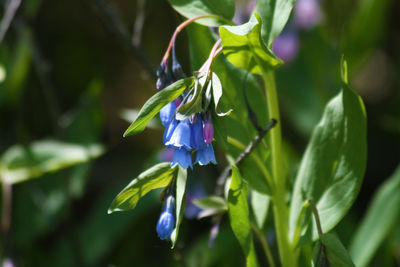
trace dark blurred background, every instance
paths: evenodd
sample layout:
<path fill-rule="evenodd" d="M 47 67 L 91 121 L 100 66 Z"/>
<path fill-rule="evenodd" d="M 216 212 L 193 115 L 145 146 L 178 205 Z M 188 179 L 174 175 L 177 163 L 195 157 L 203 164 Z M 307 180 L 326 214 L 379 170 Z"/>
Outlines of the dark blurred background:
<path fill-rule="evenodd" d="M 159 240 L 154 229 L 160 212 L 159 191 L 151 193 L 142 200 L 134 211 L 107 215 L 107 209 L 113 198 L 129 181 L 146 168 L 163 159 L 162 130 L 157 121 L 143 133 L 124 139 L 122 135 L 137 111 L 149 97 L 155 93 L 155 70 L 161 60 L 175 27 L 184 20 L 170 7 L 167 1 L 153 0 L 89 0 L 83 1 L 39 0 L 1 1 L 0 88 L 0 153 L 4 152 L 12 146 L 18 144 L 27 145 L 36 140 L 55 139 L 77 144 L 101 143 L 106 152 L 95 160 L 40 176 L 12 186 L 12 205 L 9 230 L 2 238 L 1 247 L 6 266 L 241 266 L 244 259 L 225 217 L 213 249 L 207 247 L 210 228 L 214 222 L 210 220 L 185 219 L 181 228 L 177 248 L 171 251 L 169 243 Z M 339 61 L 343 52 L 348 62 L 350 85 L 363 97 L 368 117 L 368 162 L 366 176 L 358 199 L 349 213 L 336 229 L 346 247 L 366 209 L 373 193 L 393 172 L 400 160 L 400 23 L 400 2 L 395 0 L 317 1 L 310 7 L 298 1 L 292 17 L 274 45 L 274 52 L 287 63 L 277 71 L 277 83 L 281 107 L 283 131 L 294 172 L 312 131 L 322 114 L 324 106 L 339 90 Z M 200 196 L 212 192 L 219 172 L 225 167 L 219 165 L 195 170 L 189 174 L 189 193 Z M 178 39 L 177 53 L 186 73 L 190 73 L 188 41 L 184 31 Z M 251 11 L 252 2 L 238 1 L 236 23 L 245 22 Z M 400 226 L 390 244 L 397 253 L 397 259 L 390 258 L 390 264 L 400 264 Z M 387 250 L 383 248 L 375 260 L 378 267 Z M 273 244 L 274 236 L 267 226 L 268 238 Z M 217 149 L 217 158 L 223 159 L 223 154 Z M 11 23 L 5 28 L 7 18 Z"/>

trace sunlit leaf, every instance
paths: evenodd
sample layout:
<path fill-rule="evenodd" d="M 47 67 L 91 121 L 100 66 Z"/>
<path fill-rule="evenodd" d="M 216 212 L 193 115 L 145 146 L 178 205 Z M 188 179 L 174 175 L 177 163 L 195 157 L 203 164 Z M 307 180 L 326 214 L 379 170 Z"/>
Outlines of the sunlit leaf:
<path fill-rule="evenodd" d="M 356 265 L 360 267 L 368 266 L 371 260 L 377 251 L 379 247 L 388 236 L 394 227 L 399 224 L 400 220 L 400 166 L 390 179 L 385 182 L 378 190 L 373 198 L 366 214 L 355 234 L 350 247 L 350 252 Z"/>
<path fill-rule="evenodd" d="M 111 204 L 108 210 L 109 214 L 116 211 L 122 211 L 129 210 L 135 208 L 139 200 L 150 191 L 154 189 L 160 188 L 169 185 L 172 180 L 176 174 L 177 168 L 170 168 L 170 162 L 164 162 L 156 165 L 147 170 L 142 173 L 136 178 L 131 181 L 115 198 Z"/>
<path fill-rule="evenodd" d="M 209 196 L 199 199 L 194 199 L 192 200 L 193 204 L 202 209 L 208 209 L 223 210 L 227 210 L 227 205 L 225 201 L 222 197 L 214 195 L 210 196 Z"/>
<path fill-rule="evenodd" d="M 202 24 L 208 26 L 219 26 L 225 24 L 230 24 L 235 12 L 235 0 L 220 0 L 216 1 L 204 0 L 169 0 L 170 3 L 176 11 L 187 18 L 192 18 L 196 16 L 203 15 L 209 15 L 209 14 L 218 16 L 221 18 L 206 18 L 198 20 L 197 23 Z"/>
<path fill-rule="evenodd" d="M 180 226 L 183 217 L 185 204 L 186 181 L 187 179 L 187 170 L 180 167 L 179 167 L 177 176 L 176 185 L 176 225 L 171 235 L 172 248 L 174 248 L 177 240 Z"/>
<path fill-rule="evenodd" d="M 303 203 L 308 199 L 315 202 L 319 212 L 323 231 L 328 232 L 341 220 L 348 211 L 356 198 L 363 180 L 366 163 L 366 116 L 364 106 L 360 97 L 343 82 L 343 87 L 340 93 L 327 104 L 322 119 L 314 130 L 310 141 L 304 154 L 297 176 L 291 204 L 290 221 L 290 230 L 293 236 Z M 317 231 L 315 223 L 308 212 L 302 227 L 302 242 L 308 242 L 317 238 Z"/>
<path fill-rule="evenodd" d="M 40 140 L 32 143 L 26 146 L 20 145 L 16 145 L 9 148 L 1 157 L 0 174 L 2 181 L 11 184 L 22 182 L 29 179 L 39 177 L 48 172 L 54 172 L 71 166 L 89 161 L 103 154 L 104 150 L 103 146 L 96 144 L 83 145 L 63 142 L 54 140 Z"/>
<path fill-rule="evenodd" d="M 138 133 L 144 130 L 148 122 L 167 104 L 175 99 L 182 94 L 186 90 L 194 84 L 194 77 L 190 77 L 179 80 L 165 88 L 161 90 L 150 98 L 144 105 L 140 111 L 137 118 L 135 120 L 124 133 L 124 137 L 127 136 Z"/>
<path fill-rule="evenodd" d="M 263 229 L 264 224 L 267 217 L 269 207 L 270 203 L 270 198 L 267 194 L 262 194 L 252 189 L 251 194 L 251 204 L 256 224 L 257 224 L 258 228 Z"/>
<path fill-rule="evenodd" d="M 261 38 L 261 20 L 258 14 L 254 14 L 250 19 L 248 23 L 238 26 L 224 26 L 219 28 L 220 36 L 223 46 L 223 53 L 232 64 L 249 72 L 257 74 L 261 74 L 269 70 L 279 67 L 282 63 L 282 61 L 274 55 L 270 49 L 266 46 Z"/>
<path fill-rule="evenodd" d="M 232 175 L 231 182 L 229 190 L 228 199 L 228 208 L 229 218 L 230 224 L 235 236 L 239 242 L 245 254 L 246 258 L 246 265 L 250 267 L 251 266 L 258 266 L 257 259 L 255 251 L 251 229 L 249 215 L 249 209 L 247 199 L 247 186 L 242 180 L 241 176 L 237 167 L 233 165 L 232 168 Z"/>
<path fill-rule="evenodd" d="M 290 14 L 296 0 L 258 0 L 255 8 L 255 12 L 259 14 L 263 22 L 263 25 L 261 30 L 261 34 L 264 41 L 268 46 L 272 44 L 272 42 L 279 34 L 283 29 L 286 23 L 289 18 Z"/>

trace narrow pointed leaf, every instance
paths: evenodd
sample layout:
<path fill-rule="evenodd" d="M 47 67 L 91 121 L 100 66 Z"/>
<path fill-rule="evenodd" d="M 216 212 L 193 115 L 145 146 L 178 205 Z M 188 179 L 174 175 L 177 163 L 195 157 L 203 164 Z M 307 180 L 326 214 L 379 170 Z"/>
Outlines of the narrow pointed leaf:
<path fill-rule="evenodd" d="M 258 266 L 250 223 L 248 202 L 247 201 L 247 185 L 243 181 L 240 174 L 239 169 L 233 165 L 232 168 L 232 175 L 231 182 L 228 195 L 228 209 L 230 224 L 235 236 L 239 242 L 245 254 L 246 258 L 246 263 L 247 267 Z"/>
<path fill-rule="evenodd" d="M 363 267 L 368 266 L 373 257 L 386 238 L 387 238 L 393 228 L 400 223 L 400 167 L 398 167 L 393 176 L 380 187 L 373 198 L 369 207 L 368 211 L 357 230 L 351 243 L 350 252 L 354 260 L 356 266 Z"/>
<path fill-rule="evenodd" d="M 179 96 L 189 88 L 193 86 L 194 82 L 194 77 L 190 77 L 179 80 L 176 82 L 163 89 L 154 95 L 147 101 L 139 112 L 138 116 L 135 120 L 124 133 L 124 137 L 134 134 L 138 133 L 144 130 L 148 122 L 167 104 L 175 99 Z"/>
<path fill-rule="evenodd" d="M 53 140 L 42 140 L 33 142 L 27 146 L 17 145 L 11 147 L 0 157 L 0 176 L 3 182 L 11 184 L 19 183 L 29 179 L 39 177 L 46 173 L 53 172 L 81 163 L 87 162 L 103 154 L 104 150 L 103 146 L 96 144 L 83 145 L 79 144 L 69 143 Z"/>
<path fill-rule="evenodd" d="M 176 225 L 171 235 L 172 248 L 174 248 L 177 240 L 180 226 L 183 217 L 185 204 L 186 181 L 187 179 L 187 170 L 183 168 L 179 167 L 177 176 L 176 187 Z"/>
<path fill-rule="evenodd" d="M 210 196 L 208 196 L 200 199 L 196 199 L 192 200 L 193 204 L 202 209 L 208 209 L 225 210 L 227 209 L 227 205 L 225 201 L 222 197 L 214 195 Z"/>
<path fill-rule="evenodd" d="M 222 85 L 220 80 L 217 75 L 213 72 L 212 75 L 212 93 L 214 102 L 215 110 L 216 114 L 219 116 L 224 116 L 229 115 L 232 111 L 232 109 L 228 110 L 227 112 L 223 112 L 219 111 L 218 106 L 220 100 L 223 94 Z"/>
<path fill-rule="evenodd" d="M 174 169 L 170 168 L 170 162 L 164 162 L 158 164 L 154 166 L 142 173 L 124 188 L 115 198 L 111 204 L 108 210 L 109 214 L 116 211 L 124 211 L 129 210 L 135 208 L 139 200 L 151 190 L 164 187 L 170 184 L 170 183 L 176 174 L 177 169 L 175 167 Z"/>

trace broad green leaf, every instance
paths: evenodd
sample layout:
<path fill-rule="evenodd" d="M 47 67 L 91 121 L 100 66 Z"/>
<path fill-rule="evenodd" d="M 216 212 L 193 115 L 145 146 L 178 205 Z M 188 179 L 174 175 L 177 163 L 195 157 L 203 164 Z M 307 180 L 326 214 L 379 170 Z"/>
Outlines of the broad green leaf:
<path fill-rule="evenodd" d="M 363 180 L 366 162 L 366 116 L 364 106 L 360 97 L 343 82 L 343 87 L 340 93 L 327 104 L 322 119 L 314 129 L 311 139 L 303 156 L 296 180 L 291 204 L 290 221 L 290 229 L 292 238 L 296 227 L 303 204 L 307 200 L 312 200 L 317 206 L 320 216 L 323 231 L 328 232 L 341 220 L 348 211 L 356 198 Z M 317 231 L 315 223 L 308 210 L 302 228 L 302 243 L 317 239 Z"/>
<path fill-rule="evenodd" d="M 355 266 L 348 252 L 339 239 L 336 235 L 331 233 L 327 233 L 322 235 L 320 240 L 324 247 L 324 252 L 328 261 L 330 267 L 335 267 L 356 267 Z M 316 246 L 320 247 L 320 242 L 317 242 Z M 315 266 L 323 266 L 319 264 Z M 319 260 L 323 259 L 321 256 Z"/>
<path fill-rule="evenodd" d="M 154 189 L 160 188 L 169 185 L 172 180 L 176 174 L 177 168 L 171 168 L 169 162 L 164 162 L 156 165 L 147 170 L 142 173 L 136 178 L 131 181 L 115 198 L 111 204 L 108 210 L 109 214 L 116 211 L 124 211 L 135 208 L 139 200 L 150 191 Z"/>
<path fill-rule="evenodd" d="M 174 248 L 177 240 L 180 226 L 183 217 L 185 204 L 185 196 L 186 186 L 187 174 L 187 170 L 180 167 L 179 167 L 177 176 L 176 185 L 176 225 L 171 235 L 172 247 L 170 248 Z"/>
<path fill-rule="evenodd" d="M 351 243 L 350 252 L 356 265 L 360 267 L 367 266 L 383 242 L 388 236 L 393 228 L 400 223 L 400 168 L 399 166 L 390 179 L 385 182 L 378 190 L 373 198 L 366 214 L 355 234 Z"/>
<path fill-rule="evenodd" d="M 225 116 L 230 114 L 232 110 L 233 109 L 231 109 L 224 113 L 225 112 L 220 112 L 218 108 L 218 104 L 223 94 L 222 85 L 220 80 L 217 75 L 213 72 L 212 75 L 212 93 L 214 102 L 215 110 L 216 114 L 219 116 Z"/>
<path fill-rule="evenodd" d="M 235 12 L 235 0 L 220 0 L 216 1 L 210 0 L 169 0 L 170 3 L 175 10 L 182 15 L 189 19 L 201 15 L 216 15 L 216 17 L 205 18 L 197 20 L 196 22 L 207 26 L 219 26 L 225 24 L 230 24 Z"/>
<path fill-rule="evenodd" d="M 33 142 L 27 146 L 17 145 L 11 147 L 1 156 L 0 165 L 0 177 L 3 182 L 11 184 L 22 182 L 29 179 L 39 177 L 48 172 L 54 172 L 71 166 L 89 161 L 103 154 L 104 149 L 101 145 L 97 144 L 82 145 L 52 140 L 43 140 Z"/>
<path fill-rule="evenodd" d="M 258 14 L 254 14 L 250 19 L 248 23 L 238 26 L 224 26 L 219 28 L 220 36 L 223 46 L 223 53 L 232 64 L 249 72 L 257 74 L 261 74 L 269 70 L 279 67 L 282 63 L 282 61 L 274 55 L 270 49 L 266 46 L 261 38 L 261 20 Z"/>
<path fill-rule="evenodd" d="M 196 199 L 192 200 L 193 204 L 197 206 L 202 209 L 210 209 L 223 210 L 227 210 L 227 205 L 225 201 L 222 197 L 214 195 L 210 196 L 208 196 L 200 199 Z"/>
<path fill-rule="evenodd" d="M 267 194 L 262 194 L 252 189 L 251 194 L 251 204 L 255 220 L 256 223 L 259 229 L 263 229 L 264 224 L 267 217 L 269 207 L 270 203 L 270 198 Z"/>
<path fill-rule="evenodd" d="M 239 242 L 245 254 L 246 258 L 246 267 L 258 266 L 256 254 L 251 230 L 249 214 L 249 209 L 247 199 L 247 185 L 243 181 L 239 172 L 239 170 L 234 164 L 232 167 L 232 175 L 231 182 L 228 195 L 228 209 L 230 224 L 235 236 Z"/>
<path fill-rule="evenodd" d="M 179 96 L 189 88 L 193 86 L 194 82 L 194 77 L 190 77 L 179 80 L 165 88 L 161 90 L 150 98 L 143 106 L 135 120 L 124 133 L 124 137 L 134 134 L 138 133 L 144 130 L 148 122 L 167 104 L 175 99 Z"/>
<path fill-rule="evenodd" d="M 278 36 L 285 26 L 295 2 L 295 0 L 258 0 L 255 8 L 255 12 L 259 14 L 263 22 L 261 33 L 263 39 L 265 43 L 269 46 L 271 45 L 273 40 Z"/>

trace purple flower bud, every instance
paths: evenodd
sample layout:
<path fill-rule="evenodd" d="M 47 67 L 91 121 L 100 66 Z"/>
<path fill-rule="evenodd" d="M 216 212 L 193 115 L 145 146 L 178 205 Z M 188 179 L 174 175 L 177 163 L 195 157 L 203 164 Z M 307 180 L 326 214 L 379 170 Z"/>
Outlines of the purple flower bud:
<path fill-rule="evenodd" d="M 196 158 L 195 163 L 197 163 L 202 166 L 207 165 L 210 163 L 217 164 L 212 144 L 209 144 L 196 151 Z"/>
<path fill-rule="evenodd" d="M 193 168 L 192 163 L 192 161 L 191 152 L 184 149 L 175 149 L 173 159 L 171 164 L 171 168 L 173 168 L 177 166 L 178 164 L 183 168 L 187 169 L 188 167 Z"/>
<path fill-rule="evenodd" d="M 283 61 L 288 62 L 292 61 L 296 56 L 298 52 L 298 48 L 299 46 L 298 42 L 298 38 L 296 34 L 292 32 L 286 32 L 288 33 L 283 33 L 281 34 L 274 40 L 273 45 L 273 51 L 277 56 L 283 60 Z"/>
<path fill-rule="evenodd" d="M 209 144 L 212 142 L 214 135 L 214 129 L 213 127 L 210 112 L 207 117 L 207 119 L 203 120 L 203 134 L 204 142 L 205 144 Z"/>
<path fill-rule="evenodd" d="M 318 24 L 321 20 L 322 16 L 322 12 L 319 5 L 318 0 L 297 0 L 295 6 L 294 18 L 296 25 L 300 28 L 305 29 L 309 29 L 313 27 Z"/>
<path fill-rule="evenodd" d="M 185 120 L 179 122 L 175 129 L 174 130 L 171 137 L 170 136 L 169 141 L 167 137 L 167 142 L 164 144 L 168 147 L 175 148 L 183 148 L 189 151 L 192 150 L 191 143 L 191 132 L 189 119 L 185 119 Z"/>
<path fill-rule="evenodd" d="M 169 239 L 171 235 L 175 226 L 175 215 L 174 217 L 175 211 L 175 198 L 171 195 L 166 199 L 163 211 L 161 214 L 157 224 L 156 229 L 158 235 L 161 240 Z"/>
<path fill-rule="evenodd" d="M 166 127 L 170 124 L 172 120 L 176 110 L 176 106 L 174 102 L 174 100 L 163 107 L 160 111 L 160 116 L 161 122 L 164 127 Z"/>

